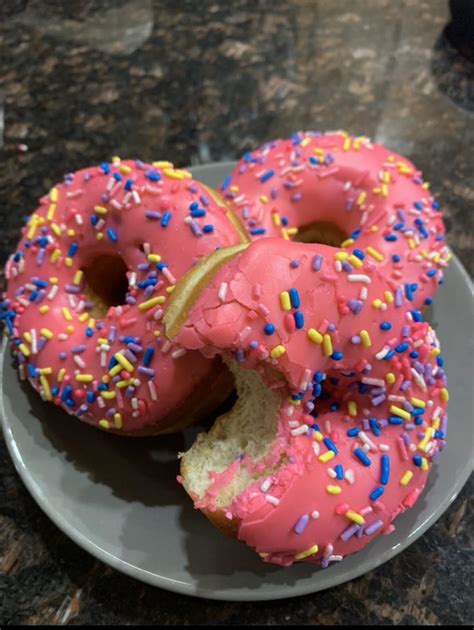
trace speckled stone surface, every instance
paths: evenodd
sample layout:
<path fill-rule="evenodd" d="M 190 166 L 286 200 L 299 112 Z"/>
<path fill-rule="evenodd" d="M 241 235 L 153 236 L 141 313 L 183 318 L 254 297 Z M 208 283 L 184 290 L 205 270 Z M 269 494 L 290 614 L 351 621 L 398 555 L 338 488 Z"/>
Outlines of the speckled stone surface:
<path fill-rule="evenodd" d="M 454 49 L 442 34 L 450 16 L 446 0 L 231 0 L 224 1 L 171 0 L 85 0 L 79 3 L 56 0 L 1 0 L 0 13 L 0 265 L 14 247 L 23 218 L 35 207 L 35 200 L 66 172 L 118 155 L 145 159 L 169 159 L 180 165 L 236 158 L 245 150 L 271 138 L 306 128 L 324 130 L 339 128 L 368 135 L 410 158 L 423 170 L 444 210 L 450 245 L 472 275 L 474 271 L 473 187 L 474 103 L 474 65 Z M 40 511 L 22 484 L 0 438 L 0 623 L 289 624 L 473 624 L 473 478 L 440 520 L 424 536 L 396 558 L 355 581 L 315 595 L 258 604 L 214 602 L 180 596 L 140 584 L 95 560 L 63 535 Z"/>

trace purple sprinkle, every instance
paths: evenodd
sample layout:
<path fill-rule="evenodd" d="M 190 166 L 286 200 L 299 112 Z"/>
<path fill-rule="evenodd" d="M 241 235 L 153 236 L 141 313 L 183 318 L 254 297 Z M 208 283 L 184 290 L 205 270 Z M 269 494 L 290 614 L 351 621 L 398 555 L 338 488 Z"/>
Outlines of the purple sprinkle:
<path fill-rule="evenodd" d="M 111 343 L 114 341 L 116 332 L 116 328 L 115 326 L 111 326 L 109 330 L 108 338 L 108 342 Z"/>
<path fill-rule="evenodd" d="M 292 202 L 296 202 L 300 201 L 302 197 L 301 193 L 297 192 L 296 192 L 292 194 L 290 198 Z"/>
<path fill-rule="evenodd" d="M 77 415 L 81 415 L 87 412 L 88 408 L 88 405 L 84 404 L 82 404 L 79 408 L 76 413 Z"/>
<path fill-rule="evenodd" d="M 411 441 L 409 436 L 408 433 L 404 432 L 403 431 L 402 436 L 401 436 L 404 442 L 407 447 L 410 445 Z M 421 434 L 422 436 L 424 435 L 422 434 Z"/>
<path fill-rule="evenodd" d="M 364 523 L 363 525 L 360 526 L 355 535 L 357 539 L 361 539 L 364 533 L 365 527 Z"/>
<path fill-rule="evenodd" d="M 36 258 L 36 264 L 39 266 L 41 266 L 44 260 L 45 253 L 45 249 L 43 248 L 41 248 L 38 253 L 37 257 Z"/>
<path fill-rule="evenodd" d="M 144 213 L 146 218 L 153 220 L 159 220 L 161 217 L 161 213 L 157 211 L 154 211 L 148 210 Z"/>
<path fill-rule="evenodd" d="M 402 290 L 399 286 L 395 291 L 394 302 L 396 307 L 400 307 L 402 305 L 403 297 Z"/>
<path fill-rule="evenodd" d="M 405 338 L 409 336 L 410 332 L 410 326 L 406 325 L 402 327 L 401 336 Z"/>
<path fill-rule="evenodd" d="M 143 290 L 144 297 L 150 297 L 151 295 L 154 291 L 154 287 L 153 285 L 149 285 Z"/>
<path fill-rule="evenodd" d="M 352 272 L 353 271 L 353 267 L 350 263 L 345 260 L 344 259 L 341 263 L 341 266 L 344 271 L 348 273 Z"/>
<path fill-rule="evenodd" d="M 134 342 L 130 342 L 127 347 L 132 351 L 136 353 L 140 353 L 143 351 L 143 347 Z"/>
<path fill-rule="evenodd" d="M 137 358 L 136 355 L 127 348 L 124 352 L 123 354 L 133 363 L 137 362 Z"/>
<path fill-rule="evenodd" d="M 411 385 L 411 382 L 407 380 L 404 380 L 400 386 L 400 389 L 403 391 L 405 391 L 409 389 Z"/>
<path fill-rule="evenodd" d="M 386 398 L 386 396 L 382 394 L 378 396 L 377 396 L 371 400 L 373 406 L 377 406 L 381 404 Z"/>
<path fill-rule="evenodd" d="M 242 349 L 238 349 L 240 350 L 235 351 L 234 356 L 236 361 L 239 363 L 243 362 L 244 358 L 244 353 Z"/>
<path fill-rule="evenodd" d="M 383 525 L 383 521 L 381 520 L 377 520 L 365 528 L 365 533 L 368 537 L 369 536 L 373 534 L 379 530 Z"/>
<path fill-rule="evenodd" d="M 80 293 L 80 288 L 77 286 L 69 284 L 66 284 L 65 286 L 65 290 L 67 293 L 71 293 L 75 294 Z"/>
<path fill-rule="evenodd" d="M 204 194 L 203 194 L 201 195 L 200 196 L 200 200 L 203 206 L 207 207 L 209 205 L 209 201 L 208 197 Z"/>
<path fill-rule="evenodd" d="M 323 257 L 320 255 L 315 255 L 313 259 L 312 266 L 312 270 L 315 271 L 315 272 L 320 270 L 323 261 Z"/>
<path fill-rule="evenodd" d="M 370 427 L 369 420 L 365 418 L 362 421 L 364 431 L 368 431 Z"/>
<path fill-rule="evenodd" d="M 359 528 L 360 526 L 356 523 L 354 523 L 347 528 L 340 534 L 340 538 L 345 542 L 351 538 L 356 532 Z"/>
<path fill-rule="evenodd" d="M 146 262 L 145 262 L 137 265 L 137 269 L 140 271 L 144 271 L 149 269 L 149 264 Z"/>
<path fill-rule="evenodd" d="M 296 259 L 292 259 L 294 260 L 291 260 L 290 265 L 292 268 L 298 268 L 300 265 L 300 261 Z"/>
<path fill-rule="evenodd" d="M 302 534 L 306 527 L 309 521 L 309 517 L 306 513 L 299 518 L 294 527 L 294 530 L 296 534 Z"/>
<path fill-rule="evenodd" d="M 404 427 L 407 431 L 411 431 L 415 429 L 415 425 L 412 423 L 406 423 L 404 426 Z"/>
<path fill-rule="evenodd" d="M 377 423 L 380 429 L 381 429 L 387 426 L 388 424 L 388 420 L 386 419 L 381 419 L 377 421 Z"/>
<path fill-rule="evenodd" d="M 40 337 L 40 339 L 38 343 L 37 344 L 37 348 L 38 352 L 42 350 L 45 345 L 47 341 L 48 340 L 44 337 Z"/>
<path fill-rule="evenodd" d="M 153 378 L 154 376 L 154 370 L 141 365 L 139 367 L 138 365 L 137 371 L 148 376 L 148 377 Z"/>
<path fill-rule="evenodd" d="M 352 209 L 354 203 L 354 199 L 352 198 L 347 198 L 345 204 L 345 208 L 348 212 L 349 211 Z"/>
<path fill-rule="evenodd" d="M 40 304 L 45 297 L 46 296 L 46 292 L 44 289 L 40 289 L 38 292 L 38 294 L 36 300 L 35 299 L 36 304 Z"/>
<path fill-rule="evenodd" d="M 126 298 L 126 303 L 132 305 L 136 304 L 136 299 L 131 295 L 127 295 Z"/>
<path fill-rule="evenodd" d="M 271 191 L 270 195 L 272 200 L 275 200 L 277 198 L 278 194 L 278 192 L 276 188 L 272 188 Z"/>
<path fill-rule="evenodd" d="M 254 340 L 253 340 L 249 342 L 249 347 L 254 350 L 258 348 L 258 341 Z"/>
<path fill-rule="evenodd" d="M 324 569 L 328 567 L 329 563 L 329 556 L 323 556 L 321 560 L 320 566 Z"/>
<path fill-rule="evenodd" d="M 191 221 L 189 224 L 194 235 L 198 237 L 202 236 L 202 232 L 198 225 L 195 221 Z"/>
<path fill-rule="evenodd" d="M 79 344 L 81 345 L 77 345 L 71 348 L 71 352 L 75 354 L 79 354 L 85 351 L 86 349 L 86 345 L 84 344 Z"/>
<path fill-rule="evenodd" d="M 361 343 L 361 339 L 360 336 L 356 335 L 355 335 L 351 337 L 351 343 L 355 345 L 357 345 Z"/>
<path fill-rule="evenodd" d="M 128 399 L 132 398 L 134 394 L 134 387 L 130 386 L 128 386 L 125 391 L 125 397 Z"/>
<path fill-rule="evenodd" d="M 335 332 L 336 330 L 336 325 L 332 323 L 328 325 L 327 330 L 330 332 Z"/>
<path fill-rule="evenodd" d="M 58 358 L 61 360 L 65 360 L 67 356 L 67 353 L 65 351 L 61 351 L 60 353 L 59 351 Z"/>

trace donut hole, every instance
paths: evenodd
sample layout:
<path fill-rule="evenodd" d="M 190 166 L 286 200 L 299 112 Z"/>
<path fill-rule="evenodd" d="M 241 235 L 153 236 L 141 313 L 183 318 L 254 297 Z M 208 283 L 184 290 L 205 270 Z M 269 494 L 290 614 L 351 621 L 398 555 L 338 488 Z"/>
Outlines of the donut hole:
<path fill-rule="evenodd" d="M 318 243 L 340 248 L 341 243 L 348 237 L 337 225 L 331 222 L 321 221 L 317 221 L 315 222 L 309 223 L 298 228 L 298 231 L 293 240 L 305 243 Z"/>
<path fill-rule="evenodd" d="M 115 255 L 105 254 L 97 257 L 87 266 L 83 268 L 85 285 L 84 288 L 84 293 L 93 304 L 91 311 L 91 315 L 95 317 L 104 317 L 110 307 L 125 304 L 126 296 L 128 291 L 127 266 L 121 257 Z"/>

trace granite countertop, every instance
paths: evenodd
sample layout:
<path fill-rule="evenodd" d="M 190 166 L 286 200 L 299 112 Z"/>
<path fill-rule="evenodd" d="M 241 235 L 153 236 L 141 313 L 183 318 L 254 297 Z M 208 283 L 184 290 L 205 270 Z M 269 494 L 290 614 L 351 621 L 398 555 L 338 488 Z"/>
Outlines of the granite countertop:
<path fill-rule="evenodd" d="M 179 166 L 231 159 L 261 142 L 300 129 L 343 129 L 365 134 L 408 156 L 423 170 L 444 210 L 450 245 L 472 275 L 474 271 L 472 148 L 474 144 L 474 64 L 453 47 L 443 32 L 449 18 L 447 0 L 239 0 L 84 0 L 80 3 L 55 0 L 1 0 L 0 17 L 0 265 L 15 246 L 22 220 L 35 206 L 35 200 L 66 172 L 116 156 L 171 160 Z M 119 573 L 91 557 L 60 532 L 39 509 L 22 484 L 0 438 L 0 623 L 114 623 L 377 624 L 472 624 L 474 617 L 472 593 L 472 478 L 439 521 L 403 553 L 363 577 L 321 593 L 281 601 L 258 603 L 231 603 L 194 599 L 144 585 Z"/>

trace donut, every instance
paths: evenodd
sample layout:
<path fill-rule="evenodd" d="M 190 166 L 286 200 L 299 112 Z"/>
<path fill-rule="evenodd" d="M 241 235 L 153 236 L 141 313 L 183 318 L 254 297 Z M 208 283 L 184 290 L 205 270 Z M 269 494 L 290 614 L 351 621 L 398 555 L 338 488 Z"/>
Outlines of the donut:
<path fill-rule="evenodd" d="M 67 175 L 43 197 L 23 228 L 20 242 L 6 264 L 7 289 L 1 302 L 0 312 L 22 378 L 27 379 L 45 401 L 51 401 L 85 422 L 108 431 L 136 435 L 174 431 L 215 404 L 228 388 L 219 362 L 206 360 L 200 353 L 188 352 L 165 338 L 161 319 L 177 279 L 201 257 L 216 249 L 247 240 L 244 230 L 218 194 L 192 178 L 191 174 L 166 161 L 149 163 L 113 158 L 111 163 L 102 163 Z M 221 387 L 211 391 L 212 383 L 219 383 Z"/>
<path fill-rule="evenodd" d="M 234 375 L 238 398 L 233 408 L 218 419 L 208 433 L 202 433 L 182 457 L 179 481 L 211 522 L 255 550 L 265 561 L 286 566 L 301 560 L 325 566 L 361 549 L 378 535 L 392 532 L 395 517 L 416 503 L 425 485 L 430 470 L 445 445 L 448 393 L 439 344 L 434 331 L 401 291 L 398 298 L 378 261 L 354 252 L 362 264 L 356 268 L 344 265 L 346 249 L 266 238 L 210 254 L 184 276 L 173 294 L 165 319 L 166 334 L 184 348 L 201 351 L 206 357 L 222 357 Z"/>
<path fill-rule="evenodd" d="M 403 289 L 413 308 L 418 309 L 430 303 L 438 285 L 443 282 L 443 271 L 451 256 L 444 242 L 445 233 L 439 205 L 429 191 L 429 183 L 423 182 L 421 173 L 410 161 L 365 137 L 354 137 L 342 131 L 323 134 L 312 132 L 299 132 L 284 140 L 276 140 L 265 144 L 255 151 L 246 153 L 223 183 L 221 190 L 235 212 L 243 221 L 252 239 L 275 236 L 306 242 L 320 242 L 348 249 L 357 248 L 385 266 L 387 277 L 398 283 L 403 280 Z"/>

